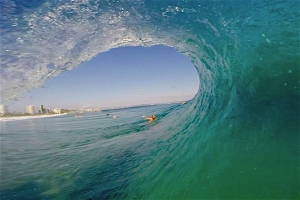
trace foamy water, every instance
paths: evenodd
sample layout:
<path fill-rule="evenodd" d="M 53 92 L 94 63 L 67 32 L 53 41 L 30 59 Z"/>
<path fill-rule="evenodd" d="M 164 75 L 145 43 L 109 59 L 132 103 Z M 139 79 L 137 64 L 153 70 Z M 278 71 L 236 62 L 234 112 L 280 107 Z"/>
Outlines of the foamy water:
<path fill-rule="evenodd" d="M 61 114 L 57 114 L 41 115 L 26 116 L 22 116 L 8 117 L 2 117 L 1 116 L 0 121 L 5 121 L 3 122 L 8 121 L 23 120 L 32 119 L 41 118 L 52 117 L 56 117 L 61 116 L 66 114 L 68 113 L 65 113 Z"/>

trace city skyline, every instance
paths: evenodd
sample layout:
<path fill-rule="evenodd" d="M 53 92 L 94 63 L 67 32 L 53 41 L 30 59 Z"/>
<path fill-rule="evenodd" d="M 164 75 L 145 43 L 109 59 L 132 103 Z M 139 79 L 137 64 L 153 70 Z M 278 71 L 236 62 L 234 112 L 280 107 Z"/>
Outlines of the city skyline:
<path fill-rule="evenodd" d="M 11 100 L 5 103 L 10 111 L 15 112 L 23 112 L 25 105 L 33 105 L 37 106 L 42 104 L 48 107 L 64 107 L 69 109 L 96 108 L 104 109 L 139 105 L 165 103 L 191 99 L 197 93 L 199 85 L 199 80 L 197 72 L 189 58 L 178 52 L 173 48 L 160 45 L 151 47 L 124 47 L 110 50 L 110 51 L 101 53 L 89 61 L 82 63 L 71 71 L 67 71 L 56 77 L 51 78 L 45 82 L 43 88 L 32 89 L 17 100 Z"/>

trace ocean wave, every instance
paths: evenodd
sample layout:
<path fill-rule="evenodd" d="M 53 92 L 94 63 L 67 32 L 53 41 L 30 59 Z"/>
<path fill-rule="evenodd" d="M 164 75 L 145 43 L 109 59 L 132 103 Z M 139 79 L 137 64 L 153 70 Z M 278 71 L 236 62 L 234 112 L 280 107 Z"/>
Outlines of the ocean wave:
<path fill-rule="evenodd" d="M 170 113 L 149 129 L 153 132 L 144 145 L 135 146 L 137 150 L 131 150 L 133 156 L 138 155 L 133 166 L 129 163 L 121 163 L 126 182 L 119 190 L 111 185 L 121 185 L 121 178 L 107 175 L 107 186 L 98 195 L 112 198 L 166 199 L 227 198 L 237 199 L 246 198 L 252 199 L 263 198 L 297 198 L 299 185 L 299 169 L 298 165 L 299 145 L 298 141 L 299 127 L 299 7 L 298 1 L 263 1 L 259 0 L 243 1 L 130 1 L 126 0 L 110 1 L 23 1 L 19 4 L 11 0 L 1 0 L 1 97 L 5 100 L 11 99 L 32 88 L 41 86 L 44 81 L 74 67 L 102 52 L 122 46 L 151 46 L 159 44 L 172 47 L 190 58 L 198 73 L 200 82 L 197 96 L 183 107 L 174 107 Z M 78 186 L 80 193 L 70 194 L 74 198 L 87 198 L 91 193 L 85 194 L 85 186 L 90 188 L 91 182 Z"/>

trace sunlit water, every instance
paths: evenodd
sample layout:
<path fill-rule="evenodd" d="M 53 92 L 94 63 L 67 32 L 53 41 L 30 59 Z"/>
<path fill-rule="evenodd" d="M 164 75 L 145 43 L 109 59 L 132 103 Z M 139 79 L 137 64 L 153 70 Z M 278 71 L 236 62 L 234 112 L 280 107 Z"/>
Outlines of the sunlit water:
<path fill-rule="evenodd" d="M 204 126 L 197 131 L 191 125 L 196 122 L 181 122 L 183 114 L 188 112 L 190 102 L 184 105 L 177 104 L 132 108 L 91 113 L 84 113 L 82 117 L 77 117 L 73 114 L 57 117 L 1 122 L 1 199 L 113 199 L 136 198 L 140 199 L 181 198 L 225 198 L 233 196 L 237 198 L 257 198 L 258 193 L 260 198 L 296 198 L 298 194 L 298 187 L 299 153 L 297 125 L 296 116 L 285 119 L 281 119 L 271 128 L 267 126 L 261 126 L 266 117 L 254 119 L 251 113 L 230 118 L 208 131 Z M 151 122 L 146 121 L 141 117 L 148 114 L 157 114 L 158 120 Z M 223 129 L 228 130 L 228 134 L 218 135 Z M 280 130 L 280 122 L 288 126 Z M 268 125 L 273 121 L 264 121 Z"/>
<path fill-rule="evenodd" d="M 83 113 L 81 117 L 76 117 L 75 113 L 56 117 L 13 120 L 8 119 L 1 121 L 1 199 L 26 199 L 30 198 L 37 199 L 44 198 L 48 199 L 59 198 L 84 199 L 90 197 L 108 197 L 112 194 L 105 192 L 108 190 L 122 190 L 123 185 L 131 178 L 134 173 L 130 173 L 133 166 L 137 167 L 138 161 L 143 158 L 143 153 L 141 147 L 151 136 L 155 131 L 154 126 L 159 126 L 158 124 L 170 110 L 179 106 L 172 104 L 168 105 L 164 105 L 130 108 L 88 113 Z M 153 122 L 149 122 L 142 117 L 145 115 L 150 115 L 155 114 L 160 119 Z M 121 176 L 125 179 L 117 181 Z M 146 147 L 143 151 L 148 151 Z M 135 164 L 130 161 L 135 160 Z"/>
<path fill-rule="evenodd" d="M 9 1 L 1 2 L 1 96 L 4 100 L 14 97 L 30 88 L 39 86 L 46 79 L 70 69 L 102 52 L 121 46 L 149 46 L 160 44 L 173 47 L 190 58 L 199 73 L 199 90 L 195 98 L 183 106 L 179 105 L 151 110 L 150 107 L 134 112 L 122 110 L 118 119 L 108 118 L 99 113 L 76 118 L 69 115 L 60 117 L 8 122 L 1 122 L 1 196 L 5 199 L 151 199 L 299 199 L 300 178 L 299 153 L 299 89 L 300 85 L 299 46 L 299 1 L 264 1 L 260 0 L 242 1 L 116 1 Z M 149 125 L 140 117 L 155 112 L 160 118 Z"/>

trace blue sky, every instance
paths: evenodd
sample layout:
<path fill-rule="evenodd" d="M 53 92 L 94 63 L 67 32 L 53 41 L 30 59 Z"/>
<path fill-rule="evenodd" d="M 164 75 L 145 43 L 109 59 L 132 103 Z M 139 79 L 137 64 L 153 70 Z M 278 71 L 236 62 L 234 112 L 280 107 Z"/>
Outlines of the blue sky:
<path fill-rule="evenodd" d="M 133 105 L 171 102 L 190 99 L 196 94 L 199 86 L 199 79 L 196 71 L 189 58 L 178 52 L 174 48 L 159 45 L 151 47 L 124 47 L 111 50 L 107 52 L 101 53 L 89 61 L 83 62 L 77 67 L 70 71 L 65 72 L 58 76 L 50 79 L 45 82 L 43 88 L 34 89 L 26 93 L 17 101 L 11 101 L 7 102 L 8 110 L 23 112 L 26 105 L 33 105 L 37 108 L 41 103 L 47 108 L 52 108 L 57 107 L 62 108 L 77 109 L 89 107 L 97 108 L 104 108 L 128 106 Z"/>

